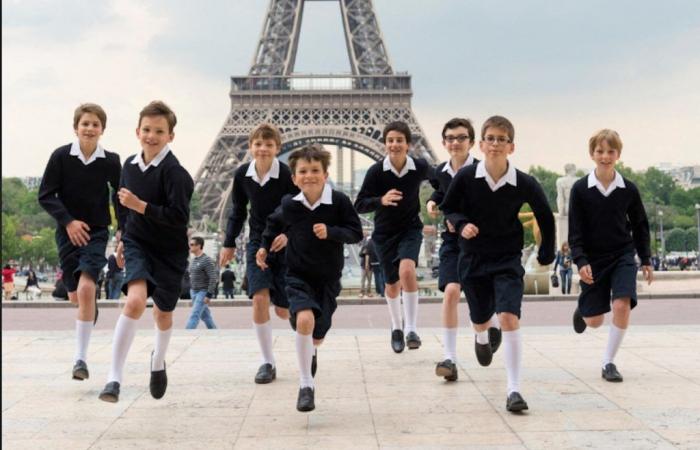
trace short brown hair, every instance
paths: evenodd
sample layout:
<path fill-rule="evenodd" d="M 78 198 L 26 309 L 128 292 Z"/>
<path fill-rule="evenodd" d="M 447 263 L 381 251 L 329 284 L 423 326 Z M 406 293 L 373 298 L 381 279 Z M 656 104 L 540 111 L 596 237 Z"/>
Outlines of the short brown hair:
<path fill-rule="evenodd" d="M 205 247 L 204 246 L 204 240 L 202 237 L 198 236 L 194 236 L 189 239 L 201 248 Z"/>
<path fill-rule="evenodd" d="M 295 172 L 297 163 L 301 158 L 308 162 L 319 161 L 323 168 L 324 172 L 327 172 L 330 164 L 331 155 L 320 143 L 313 143 L 303 147 L 293 152 L 290 156 L 288 162 L 293 175 Z"/>
<path fill-rule="evenodd" d="M 608 143 L 611 148 L 617 150 L 620 154 L 623 146 L 621 139 L 619 135 L 616 131 L 609 129 L 602 129 L 593 135 L 589 140 L 589 154 L 592 155 L 596 147 L 600 145 L 600 143 L 604 141 Z"/>
<path fill-rule="evenodd" d="M 402 133 L 405 137 L 407 143 L 410 144 L 411 142 L 411 131 L 409 126 L 405 122 L 399 121 L 395 121 L 386 125 L 384 129 L 382 138 L 384 143 L 386 143 L 386 137 L 390 131 L 396 131 Z"/>
<path fill-rule="evenodd" d="M 442 138 L 444 141 L 446 134 L 446 130 L 462 127 L 466 128 L 468 131 L 470 140 L 474 140 L 474 129 L 472 124 L 470 120 L 465 118 L 453 118 L 447 122 L 444 126 L 442 130 Z"/>
<path fill-rule="evenodd" d="M 506 132 L 511 142 L 514 142 L 514 127 L 510 121 L 506 118 L 501 116 L 491 116 L 486 120 L 482 126 L 481 133 L 481 139 L 483 140 L 485 137 L 485 133 L 488 128 L 498 128 Z"/>
<path fill-rule="evenodd" d="M 106 114 L 102 107 L 96 104 L 92 103 L 83 103 L 76 108 L 74 112 L 73 124 L 73 128 L 77 129 L 79 121 L 83 114 L 90 113 L 95 114 L 101 122 L 103 131 L 106 127 L 106 123 L 107 119 Z"/>
<path fill-rule="evenodd" d="M 151 102 L 142 109 L 139 115 L 139 121 L 138 126 L 140 127 L 143 117 L 164 116 L 168 123 L 170 133 L 172 133 L 177 122 L 177 119 L 175 114 L 169 106 L 160 100 L 156 100 Z"/>
<path fill-rule="evenodd" d="M 261 123 L 254 128 L 250 133 L 249 138 L 249 146 L 254 139 L 270 139 L 274 140 L 278 148 L 281 147 L 281 134 L 279 129 L 274 125 L 270 123 Z"/>

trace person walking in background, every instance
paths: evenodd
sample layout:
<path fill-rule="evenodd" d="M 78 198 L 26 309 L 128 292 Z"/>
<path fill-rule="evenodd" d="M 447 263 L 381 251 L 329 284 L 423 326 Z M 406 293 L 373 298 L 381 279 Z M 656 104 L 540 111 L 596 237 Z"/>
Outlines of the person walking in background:
<path fill-rule="evenodd" d="M 362 244 L 360 252 L 359 252 L 361 268 L 361 283 L 360 298 L 373 296 L 371 291 L 372 287 L 372 278 L 373 272 L 370 261 L 371 259 L 369 252 L 369 244 L 370 238 L 367 236 Z"/>
<path fill-rule="evenodd" d="M 384 297 L 385 283 L 385 279 L 384 275 L 383 270 L 379 261 L 378 255 L 373 241 L 370 236 L 368 239 L 368 251 L 370 258 L 370 265 L 372 269 L 374 275 L 375 285 L 375 291 L 380 297 Z"/>
<path fill-rule="evenodd" d="M 27 278 L 25 287 L 23 291 L 27 294 L 27 299 L 33 299 L 35 295 L 40 295 L 41 291 L 39 286 L 37 277 L 35 271 L 31 268 L 29 268 L 27 274 Z"/>
<path fill-rule="evenodd" d="M 567 242 L 563 242 L 560 249 L 557 253 L 553 272 L 556 274 L 557 267 L 560 267 L 561 289 L 563 294 L 570 294 L 571 288 L 573 268 L 572 267 L 572 258 L 568 243 Z"/>
<path fill-rule="evenodd" d="M 190 251 L 194 257 L 190 263 L 189 270 L 191 287 L 192 309 L 191 313 L 186 325 L 186 329 L 196 329 L 201 318 L 209 330 L 217 328 L 212 317 L 211 312 L 208 306 L 212 298 L 216 298 L 216 287 L 218 279 L 218 274 L 214 261 L 207 255 L 203 251 L 204 242 L 203 238 L 195 236 L 190 239 L 189 245 Z"/>
<path fill-rule="evenodd" d="M 123 270 L 117 265 L 116 252 L 109 256 L 107 266 L 106 284 L 107 286 L 108 294 L 106 298 L 111 299 L 120 299 L 121 291 L 124 275 Z M 121 239 L 121 234 L 118 230 L 115 236 L 117 246 Z"/>
<path fill-rule="evenodd" d="M 8 264 L 6 264 L 2 270 L 3 280 L 3 285 L 5 300 L 11 300 L 13 295 L 14 287 L 14 275 L 17 271 Z"/>
<path fill-rule="evenodd" d="M 221 280 L 223 288 L 223 292 L 226 299 L 233 299 L 234 295 L 234 290 L 236 278 L 235 273 L 231 269 L 230 264 L 227 264 L 224 270 L 221 275 Z"/>

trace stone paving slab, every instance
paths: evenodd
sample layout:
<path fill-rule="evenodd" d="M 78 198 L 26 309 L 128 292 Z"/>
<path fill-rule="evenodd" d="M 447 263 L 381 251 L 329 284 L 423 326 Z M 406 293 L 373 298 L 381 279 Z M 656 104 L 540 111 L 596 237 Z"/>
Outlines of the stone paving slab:
<path fill-rule="evenodd" d="M 462 331 L 458 342 L 459 382 L 449 383 L 434 375 L 435 364 L 442 356 L 441 329 L 422 329 L 423 347 L 397 355 L 390 350 L 388 333 L 374 329 L 333 329 L 319 351 L 319 368 L 316 379 L 316 411 L 304 414 L 295 410 L 298 381 L 293 333 L 288 330 L 274 330 L 278 380 L 268 385 L 255 385 L 252 380 L 260 361 L 256 341 L 250 330 L 174 330 L 167 359 L 170 384 L 165 398 L 154 401 L 148 391 L 148 363 L 153 341 L 152 331 L 139 330 L 128 358 L 120 401 L 112 405 L 96 399 L 106 380 L 111 350 L 111 331 L 95 330 L 89 353 L 90 379 L 80 383 L 70 379 L 73 338 L 72 331 L 2 331 L 2 448 L 7 449 L 158 449 L 236 449 L 357 448 L 366 449 L 453 448 L 560 449 L 565 448 L 700 449 L 700 359 L 696 344 L 700 339 L 700 325 L 631 327 L 616 361 L 626 380 L 622 383 L 607 383 L 600 378 L 600 359 L 607 337 L 607 328 L 576 335 L 567 327 L 524 327 L 524 363 L 522 392 L 532 409 L 516 416 L 505 411 L 505 372 L 500 351 L 489 368 L 479 366 L 473 354 L 473 338 Z"/>

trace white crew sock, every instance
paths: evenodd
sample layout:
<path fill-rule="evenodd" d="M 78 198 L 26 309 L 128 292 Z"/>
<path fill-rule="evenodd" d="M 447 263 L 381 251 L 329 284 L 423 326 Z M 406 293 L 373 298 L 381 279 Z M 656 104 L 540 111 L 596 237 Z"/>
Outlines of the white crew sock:
<path fill-rule="evenodd" d="M 443 340 L 444 342 L 444 359 L 450 359 L 454 363 L 456 363 L 456 343 L 458 331 L 458 327 L 453 328 L 444 328 Z"/>
<path fill-rule="evenodd" d="M 296 334 L 296 351 L 300 374 L 300 387 L 314 387 L 314 382 L 311 371 L 312 358 L 315 352 L 312 335 L 303 335 L 298 332 Z"/>
<path fill-rule="evenodd" d="M 172 333 L 172 327 L 166 330 L 161 330 L 156 327 L 154 351 L 152 358 L 152 364 L 151 371 L 157 371 L 165 369 L 165 356 Z"/>
<path fill-rule="evenodd" d="M 476 342 L 483 345 L 489 343 L 488 329 L 479 332 L 475 331 L 476 338 Z"/>
<path fill-rule="evenodd" d="M 401 305 L 400 297 L 392 298 L 387 295 L 386 300 L 389 308 L 392 324 L 392 330 L 403 330 L 402 320 Z"/>
<path fill-rule="evenodd" d="M 494 313 L 490 320 L 490 327 L 494 327 L 500 329 L 500 322 L 497 313 Z"/>
<path fill-rule="evenodd" d="M 505 367 L 507 372 L 507 377 L 508 383 L 507 387 L 508 395 L 513 392 L 520 392 L 520 377 L 522 358 L 522 341 L 520 329 L 512 331 L 503 331 L 502 333 L 504 352 Z"/>
<path fill-rule="evenodd" d="M 263 359 L 263 364 L 270 364 L 275 368 L 275 361 L 273 353 L 273 342 L 271 321 L 269 320 L 262 324 L 254 323 L 258 342 L 260 347 Z"/>
<path fill-rule="evenodd" d="M 74 359 L 74 363 L 80 360 L 87 362 L 87 349 L 89 344 L 91 333 L 94 327 L 93 321 L 84 321 L 76 320 L 76 351 Z"/>
<path fill-rule="evenodd" d="M 112 361 L 108 378 L 108 382 L 115 381 L 121 383 L 123 370 L 127 355 L 135 335 L 137 320 L 129 318 L 122 313 L 119 317 L 115 329 L 112 346 Z"/>
<path fill-rule="evenodd" d="M 612 323 L 610 323 L 609 336 L 606 348 L 603 359 L 603 367 L 607 364 L 613 362 L 617 352 L 621 344 L 625 334 L 626 330 L 618 327 Z"/>
<path fill-rule="evenodd" d="M 406 321 L 406 332 L 416 332 L 417 328 L 417 318 L 418 306 L 419 300 L 418 291 L 412 292 L 404 292 L 402 293 L 404 310 Z"/>

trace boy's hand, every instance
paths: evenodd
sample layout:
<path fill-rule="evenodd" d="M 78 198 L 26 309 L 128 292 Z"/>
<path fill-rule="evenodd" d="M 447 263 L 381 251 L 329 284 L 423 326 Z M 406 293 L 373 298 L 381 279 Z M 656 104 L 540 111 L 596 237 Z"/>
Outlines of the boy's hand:
<path fill-rule="evenodd" d="M 276 237 L 275 238 L 272 243 L 270 249 L 271 252 L 277 252 L 281 250 L 286 246 L 288 241 L 287 237 L 283 232 Z"/>
<path fill-rule="evenodd" d="M 469 223 L 462 229 L 461 236 L 466 239 L 470 239 L 475 237 L 478 235 L 479 231 L 478 227 L 471 223 Z"/>
<path fill-rule="evenodd" d="M 456 230 L 453 224 L 448 220 L 446 220 L 447 227 L 449 232 L 452 233 L 456 233 Z"/>
<path fill-rule="evenodd" d="M 207 297 L 204 298 L 204 303 L 208 305 L 209 304 L 210 304 L 211 299 Z"/>
<path fill-rule="evenodd" d="M 141 214 L 144 214 L 146 207 L 146 202 L 141 200 L 134 194 L 126 188 L 121 188 L 118 192 L 119 201 L 123 206 L 133 210 Z"/>
<path fill-rule="evenodd" d="M 439 213 L 436 202 L 430 199 L 427 203 L 427 211 L 430 217 L 433 218 L 437 218 Z"/>
<path fill-rule="evenodd" d="M 318 223 L 313 225 L 313 231 L 317 238 L 320 239 L 324 240 L 328 238 L 327 228 L 325 224 L 321 223 Z"/>
<path fill-rule="evenodd" d="M 402 199 L 402 194 L 399 190 L 395 189 L 390 189 L 385 195 L 381 197 L 381 204 L 384 206 L 397 206 L 399 201 Z"/>
<path fill-rule="evenodd" d="M 219 257 L 219 267 L 223 267 L 230 262 L 233 258 L 235 249 L 232 247 L 222 247 Z"/>
<path fill-rule="evenodd" d="M 67 234 L 72 244 L 79 247 L 87 245 L 90 238 L 89 234 L 90 228 L 85 222 L 78 220 L 72 220 L 66 227 Z"/>
<path fill-rule="evenodd" d="M 117 246 L 116 251 L 116 260 L 117 266 L 121 269 L 123 269 L 125 264 L 124 253 L 123 255 L 124 250 L 124 246 L 122 241 L 120 240 Z"/>
<path fill-rule="evenodd" d="M 581 281 L 587 284 L 592 284 L 594 283 L 594 279 L 593 279 L 591 266 L 589 264 L 584 266 L 579 269 L 579 274 Z"/>
<path fill-rule="evenodd" d="M 644 278 L 648 283 L 649 286 L 652 283 L 653 279 L 653 267 L 650 265 L 644 265 L 646 266 L 642 266 L 642 270 Z"/>
<path fill-rule="evenodd" d="M 256 256 L 256 263 L 262 270 L 266 270 L 268 267 L 266 263 L 266 259 L 268 254 L 267 250 L 263 248 L 261 248 L 257 251 Z"/>

